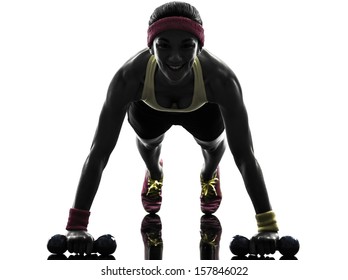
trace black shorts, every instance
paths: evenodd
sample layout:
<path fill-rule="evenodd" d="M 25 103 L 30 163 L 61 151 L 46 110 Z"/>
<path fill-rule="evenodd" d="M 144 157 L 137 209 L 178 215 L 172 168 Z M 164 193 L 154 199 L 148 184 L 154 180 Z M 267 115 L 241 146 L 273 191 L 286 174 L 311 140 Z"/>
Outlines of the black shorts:
<path fill-rule="evenodd" d="M 198 109 L 192 112 L 175 113 L 171 112 L 163 112 L 152 109 L 142 101 L 131 103 L 128 110 L 128 120 L 138 136 L 143 139 L 153 139 L 162 135 L 173 125 L 179 125 L 184 128 L 196 138 L 203 141 L 212 141 L 219 137 L 224 130 L 224 125 L 220 110 L 217 104 L 207 103 Z"/>

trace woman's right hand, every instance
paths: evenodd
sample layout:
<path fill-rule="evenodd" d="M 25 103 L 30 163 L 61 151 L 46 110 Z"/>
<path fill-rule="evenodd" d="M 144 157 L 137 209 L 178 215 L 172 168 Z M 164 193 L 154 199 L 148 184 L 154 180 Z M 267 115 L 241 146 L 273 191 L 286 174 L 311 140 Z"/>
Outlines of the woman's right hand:
<path fill-rule="evenodd" d="M 93 250 L 93 244 L 94 240 L 93 236 L 86 231 L 80 230 L 76 230 L 72 231 L 68 231 L 67 235 L 67 243 L 68 251 L 71 253 L 82 254 L 80 255 L 87 254 L 91 254 Z"/>

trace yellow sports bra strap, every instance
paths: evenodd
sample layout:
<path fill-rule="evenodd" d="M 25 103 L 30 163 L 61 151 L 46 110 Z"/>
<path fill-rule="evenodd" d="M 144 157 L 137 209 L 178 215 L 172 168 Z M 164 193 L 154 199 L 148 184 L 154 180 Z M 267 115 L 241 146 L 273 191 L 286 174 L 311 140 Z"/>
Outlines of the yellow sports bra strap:
<path fill-rule="evenodd" d="M 194 72 L 194 91 L 193 98 L 191 106 L 194 107 L 199 106 L 199 107 L 207 102 L 205 87 L 203 76 L 202 68 L 199 60 L 196 56 L 193 66 Z"/>
<path fill-rule="evenodd" d="M 142 95 L 142 100 L 146 102 L 152 104 L 150 103 L 156 102 L 154 93 L 155 91 L 154 83 L 154 79 L 157 63 L 155 58 L 156 57 L 152 55 L 148 61 L 147 65 L 145 78 L 143 90 Z"/>

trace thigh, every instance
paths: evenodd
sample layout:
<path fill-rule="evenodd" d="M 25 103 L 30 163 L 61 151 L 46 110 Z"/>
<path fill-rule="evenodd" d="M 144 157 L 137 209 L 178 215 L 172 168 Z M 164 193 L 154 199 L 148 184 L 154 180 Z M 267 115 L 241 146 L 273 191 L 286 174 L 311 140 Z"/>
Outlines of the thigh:
<path fill-rule="evenodd" d="M 128 111 L 128 121 L 133 128 L 137 135 L 143 142 L 146 140 L 158 139 L 164 135 L 165 133 L 172 125 L 168 119 L 166 118 L 166 114 L 162 112 L 157 111 L 151 108 L 145 104 L 141 101 L 135 102 L 130 105 Z"/>

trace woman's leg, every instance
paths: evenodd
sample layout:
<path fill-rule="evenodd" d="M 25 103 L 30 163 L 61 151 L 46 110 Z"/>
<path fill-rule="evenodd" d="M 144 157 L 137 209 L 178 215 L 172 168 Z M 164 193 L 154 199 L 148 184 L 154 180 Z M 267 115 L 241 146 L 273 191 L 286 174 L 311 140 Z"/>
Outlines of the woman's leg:
<path fill-rule="evenodd" d="M 203 167 L 201 173 L 201 185 L 202 189 L 201 194 L 201 211 L 206 214 L 211 214 L 217 211 L 221 203 L 222 197 L 220 186 L 220 178 L 218 166 L 223 155 L 225 150 L 225 143 L 224 138 L 222 133 L 219 137 L 212 141 L 203 141 L 195 138 L 197 142 L 201 147 L 203 155 L 204 161 Z"/>
<path fill-rule="evenodd" d="M 203 141 L 196 138 L 195 137 L 196 142 L 200 145 L 202 150 L 204 161 L 203 167 L 201 172 L 202 178 L 205 182 L 213 178 L 214 174 L 216 171 L 222 157 L 226 148 L 226 145 L 224 140 L 224 136 L 222 133 L 218 138 L 212 141 Z"/>
<path fill-rule="evenodd" d="M 140 153 L 148 169 L 146 173 L 141 194 L 142 202 L 144 209 L 149 213 L 155 213 L 159 211 L 161 206 L 162 200 L 162 196 L 163 174 L 162 167 L 160 162 L 160 158 L 162 143 L 165 134 L 153 139 L 143 139 L 137 136 L 137 146 Z"/>
<path fill-rule="evenodd" d="M 136 140 L 138 149 L 140 153 L 140 154 L 144 161 L 150 174 L 151 179 L 158 180 L 160 180 L 163 176 L 163 172 L 162 167 L 160 164 L 160 157 L 162 145 L 162 142 L 164 138 L 164 134 L 154 139 L 143 139 L 139 137 L 138 136 Z"/>

